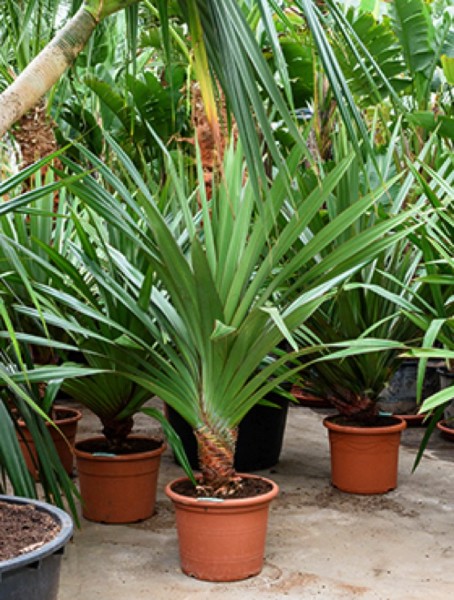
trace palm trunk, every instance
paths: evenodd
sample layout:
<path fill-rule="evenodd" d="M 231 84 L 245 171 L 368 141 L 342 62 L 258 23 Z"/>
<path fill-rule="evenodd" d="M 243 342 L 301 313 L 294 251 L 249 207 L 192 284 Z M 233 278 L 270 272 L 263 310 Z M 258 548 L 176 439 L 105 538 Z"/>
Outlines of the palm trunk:
<path fill-rule="evenodd" d="M 138 0 L 86 0 L 71 20 L 59 31 L 55 37 L 33 60 L 7 89 L 0 96 L 0 138 L 31 108 L 46 94 L 72 64 L 84 47 L 98 24 L 104 18 L 140 1 Z"/>
<path fill-rule="evenodd" d="M 236 475 L 234 467 L 234 459 L 237 437 L 237 431 L 236 429 L 219 432 L 205 425 L 194 432 L 197 440 L 199 457 L 199 464 L 202 475 L 201 489 L 205 495 L 226 495 L 236 480 Z"/>
<path fill-rule="evenodd" d="M 35 106 L 41 98 L 59 79 L 64 72 L 72 63 L 84 47 L 97 25 L 95 18 L 82 6 L 75 15 L 56 36 L 24 70 L 17 78 L 0 96 L 0 137 L 2 137 L 17 120 L 31 108 Z"/>

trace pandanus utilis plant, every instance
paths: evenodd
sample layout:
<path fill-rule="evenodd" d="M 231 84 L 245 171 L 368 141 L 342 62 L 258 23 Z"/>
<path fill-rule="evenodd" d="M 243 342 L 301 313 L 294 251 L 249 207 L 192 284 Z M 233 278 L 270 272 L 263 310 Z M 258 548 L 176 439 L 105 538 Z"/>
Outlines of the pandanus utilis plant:
<path fill-rule="evenodd" d="M 70 308 L 65 318 L 63 309 L 55 319 L 50 308 L 42 311 L 47 322 L 74 330 L 90 317 L 106 323 L 117 335 L 104 336 L 98 327 L 95 337 L 120 346 L 129 358 L 118 366 L 119 373 L 162 399 L 190 424 L 198 441 L 201 474 L 200 493 L 205 496 L 230 494 L 240 484 L 233 465 L 238 424 L 251 408 L 292 373 L 281 371 L 289 356 L 276 357 L 275 348 L 286 338 L 295 357 L 314 353 L 314 347 L 306 341 L 298 348 L 290 332 L 303 325 L 313 312 L 333 294 L 336 286 L 384 247 L 403 235 L 397 226 L 407 218 L 404 213 L 348 238 L 331 253 L 329 244 L 372 207 L 385 188 L 363 196 L 339 214 L 327 227 L 308 236 L 313 220 L 349 169 L 355 156 L 348 156 L 309 192 L 288 184 L 288 176 L 293 178 L 301 167 L 302 151 L 295 148 L 260 203 L 247 176 L 242 149 L 230 147 L 225 157 L 223 174 L 208 202 L 201 177 L 198 190 L 188 189 L 187 180 L 178 174 L 170 156 L 167 160 L 172 192 L 182 211 L 162 215 L 159 198 L 152 195 L 139 172 L 114 141 L 110 141 L 129 183 L 125 185 L 110 169 L 89 152 L 80 148 L 98 174 L 95 178 L 74 164 L 67 164 L 78 176 L 68 181 L 68 190 L 99 223 L 81 245 L 74 245 L 74 257 L 70 261 L 89 277 L 91 286 L 105 291 L 118 308 L 107 316 L 97 313 L 77 289 L 81 281 L 68 264 L 65 280 L 66 291 L 39 285 L 40 297 L 50 299 L 55 306 Z M 279 300 L 290 278 L 300 291 L 286 303 Z M 102 225 L 117 233 L 107 239 L 96 234 Z M 134 320 L 116 320 L 120 309 L 134 315 Z M 296 253 L 290 250 L 299 239 L 308 240 Z M 281 211 L 290 202 L 293 208 L 291 213 Z M 20 310 L 36 316 L 36 309 L 26 310 Z M 104 266 L 93 257 L 103 256 Z M 60 269 L 65 264 L 54 256 Z M 88 326 L 82 332 L 90 338 Z"/>

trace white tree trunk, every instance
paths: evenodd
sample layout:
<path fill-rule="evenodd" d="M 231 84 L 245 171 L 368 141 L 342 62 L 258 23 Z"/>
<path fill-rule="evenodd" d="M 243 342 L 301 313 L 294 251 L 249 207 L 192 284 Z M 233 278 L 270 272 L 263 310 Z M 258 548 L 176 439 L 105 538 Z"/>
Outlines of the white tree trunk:
<path fill-rule="evenodd" d="M 70 66 L 86 44 L 97 24 L 93 16 L 82 7 L 75 15 L 46 47 L 35 58 L 6 90 L 0 96 L 0 138 L 6 133 L 15 122 L 44 96 L 59 79 L 66 69 Z"/>

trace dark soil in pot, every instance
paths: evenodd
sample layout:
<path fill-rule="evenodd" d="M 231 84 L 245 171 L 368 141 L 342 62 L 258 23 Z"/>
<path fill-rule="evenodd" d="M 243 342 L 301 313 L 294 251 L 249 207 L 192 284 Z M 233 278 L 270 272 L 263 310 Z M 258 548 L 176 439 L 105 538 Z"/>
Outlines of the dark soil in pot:
<path fill-rule="evenodd" d="M 241 479 L 240 483 L 234 494 L 229 494 L 228 498 L 233 499 L 250 498 L 268 493 L 273 487 L 265 480 L 256 477 L 254 478 L 248 478 L 246 477 Z M 172 486 L 172 490 L 177 493 L 185 496 L 194 498 L 199 496 L 193 484 L 188 480 L 179 480 Z"/>
<path fill-rule="evenodd" d="M 351 417 L 343 415 L 335 415 L 328 418 L 328 420 L 339 425 L 351 427 L 365 428 L 384 427 L 394 425 L 402 421 L 399 418 L 391 416 L 382 415 L 378 415 L 370 421 L 359 421 L 351 418 Z"/>
<path fill-rule="evenodd" d="M 2 547 L 1 554 L 7 558 L 0 558 L 0 600 L 57 600 L 58 596 L 61 560 L 64 548 L 72 536 L 73 524 L 68 514 L 55 506 L 27 498 L 0 495 L 0 539 Z"/>
<path fill-rule="evenodd" d="M 91 439 L 79 441 L 77 442 L 76 446 L 78 450 L 91 454 L 113 454 L 121 456 L 125 456 L 135 454 L 156 450 L 162 446 L 162 441 L 157 439 L 149 438 L 128 438 L 122 446 L 113 448 L 106 439 Z"/>
<path fill-rule="evenodd" d="M 13 504 L 0 501 L 0 561 L 4 560 L 8 560 L 37 549 L 53 539 L 61 529 L 60 525 L 48 514 L 40 510 L 30 504 Z"/>

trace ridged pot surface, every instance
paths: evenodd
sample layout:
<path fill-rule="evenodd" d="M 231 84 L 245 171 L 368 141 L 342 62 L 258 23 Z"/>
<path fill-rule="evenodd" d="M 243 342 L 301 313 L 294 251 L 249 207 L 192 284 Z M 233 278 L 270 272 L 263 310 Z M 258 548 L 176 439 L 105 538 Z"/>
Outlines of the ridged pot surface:
<path fill-rule="evenodd" d="M 382 426 L 370 427 L 358 427 L 343 425 L 335 422 L 336 417 L 326 417 L 322 423 L 328 428 L 331 458 L 331 480 L 333 485 L 342 491 L 359 494 L 380 494 L 388 492 L 397 487 L 398 473 L 398 458 L 401 434 L 407 425 L 403 419 L 396 417 L 389 417 L 391 424 Z"/>
<path fill-rule="evenodd" d="M 262 569 L 263 565 L 269 509 L 270 504 L 278 492 L 278 486 L 272 481 L 265 479 L 271 486 L 270 492 L 250 498 L 221 500 L 191 498 L 174 492 L 172 487 L 184 478 L 168 484 L 165 491 L 174 504 L 178 532 L 181 567 L 183 572 L 200 580 L 215 581 L 233 581 L 245 579 L 257 575 Z M 248 475 L 242 477 L 255 477 Z"/>
<path fill-rule="evenodd" d="M 63 434 L 64 438 L 51 424 L 46 423 L 63 467 L 68 474 L 72 476 L 74 464 L 74 446 L 77 433 L 78 423 L 82 416 L 82 412 L 72 407 L 59 406 L 54 409 L 56 414 L 55 423 Z M 29 471 L 36 481 L 39 475 L 36 465 L 37 459 L 36 450 L 32 435 L 23 421 L 18 421 L 21 428 L 21 434 L 18 438 L 21 449 Z"/>
<path fill-rule="evenodd" d="M 161 442 L 161 446 L 154 450 L 124 455 L 93 454 L 83 450 L 78 446 L 93 442 L 103 441 L 103 437 L 95 437 L 77 442 L 75 447 L 76 461 L 82 499 L 82 511 L 85 518 L 93 521 L 107 523 L 128 523 L 140 521 L 151 517 L 154 511 L 156 501 L 157 483 L 161 456 L 165 449 L 165 444 Z M 147 440 L 146 436 L 131 436 L 130 438 Z"/>

